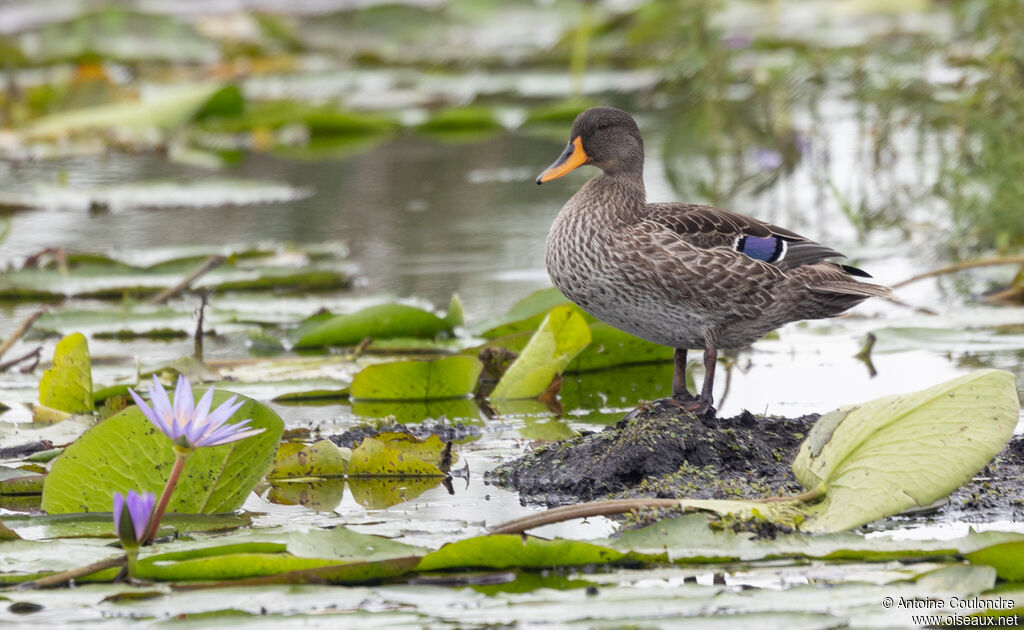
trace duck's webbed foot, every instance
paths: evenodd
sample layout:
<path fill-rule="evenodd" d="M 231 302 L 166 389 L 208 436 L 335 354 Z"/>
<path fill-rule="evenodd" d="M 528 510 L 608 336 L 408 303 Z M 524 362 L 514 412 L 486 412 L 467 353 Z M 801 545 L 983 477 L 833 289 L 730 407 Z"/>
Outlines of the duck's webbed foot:
<path fill-rule="evenodd" d="M 686 397 L 676 396 L 643 403 L 624 417 L 628 419 L 634 419 L 643 413 L 664 414 L 677 414 L 680 410 L 684 410 L 698 417 L 707 417 L 714 418 L 715 410 L 711 402 L 688 394 Z"/>

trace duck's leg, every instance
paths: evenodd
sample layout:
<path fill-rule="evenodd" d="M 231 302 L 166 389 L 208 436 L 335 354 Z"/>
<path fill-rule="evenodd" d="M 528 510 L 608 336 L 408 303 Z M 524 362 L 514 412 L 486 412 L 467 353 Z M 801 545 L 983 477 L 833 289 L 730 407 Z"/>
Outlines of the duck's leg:
<path fill-rule="evenodd" d="M 705 374 L 700 396 L 685 402 L 681 405 L 696 416 L 709 415 L 713 417 L 715 413 L 713 406 L 713 387 L 717 358 L 717 337 L 709 331 L 705 333 L 705 341 L 704 360 Z"/>
<path fill-rule="evenodd" d="M 684 348 L 676 348 L 674 351 L 674 371 L 672 391 L 672 398 L 679 401 L 689 402 L 697 399 L 688 391 L 686 384 L 686 362 L 688 350 Z"/>

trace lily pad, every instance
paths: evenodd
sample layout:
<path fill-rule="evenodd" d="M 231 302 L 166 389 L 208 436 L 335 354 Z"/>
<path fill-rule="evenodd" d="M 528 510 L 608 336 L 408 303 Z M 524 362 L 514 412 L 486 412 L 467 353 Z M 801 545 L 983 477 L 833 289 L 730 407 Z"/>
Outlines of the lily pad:
<path fill-rule="evenodd" d="M 824 487 L 827 499 L 813 508 L 803 526 L 809 531 L 841 531 L 914 507 L 925 506 L 949 494 L 983 468 L 1006 445 L 1018 420 L 1019 404 L 1013 375 L 1005 371 L 980 370 L 913 394 L 887 397 L 827 414 L 815 424 L 793 464 L 794 474 L 805 488 Z"/>
<path fill-rule="evenodd" d="M 994 567 L 1000 579 L 1011 582 L 1024 582 L 1024 541 L 1013 541 L 986 547 L 964 555 L 972 563 Z"/>
<path fill-rule="evenodd" d="M 453 356 L 431 361 L 402 361 L 369 365 L 354 376 L 350 389 L 352 398 L 358 400 L 424 401 L 463 398 L 471 394 L 475 389 L 482 366 L 475 357 L 461 356 Z"/>
<path fill-rule="evenodd" d="M 312 477 L 344 474 L 347 468 L 347 461 L 342 452 L 332 441 L 324 439 L 308 445 L 286 443 L 281 449 L 273 467 L 267 475 L 268 479 L 276 479 L 300 477 Z"/>
<path fill-rule="evenodd" d="M 80 333 L 74 333 L 61 340 L 56 346 L 53 362 L 53 367 L 45 371 L 39 385 L 39 401 L 44 406 L 73 414 L 78 413 L 91 413 L 94 409 L 92 389 L 91 362 L 86 338 Z"/>
<path fill-rule="evenodd" d="M 399 304 L 386 304 L 371 307 L 352 314 L 317 319 L 299 329 L 295 346 L 299 348 L 308 348 L 328 346 L 349 346 L 357 344 L 367 338 L 412 337 L 433 338 L 443 333 L 451 332 L 451 324 L 431 313 L 415 307 Z"/>
<path fill-rule="evenodd" d="M 441 455 L 444 445 L 437 437 L 432 435 L 426 440 L 420 440 L 412 436 L 404 436 L 397 434 L 382 434 L 381 438 L 365 438 L 361 444 L 353 450 L 349 462 L 348 477 L 375 477 L 386 476 L 409 477 L 442 477 L 446 474 L 440 470 Z"/>
<path fill-rule="evenodd" d="M 445 545 L 439 549 L 424 556 L 416 571 L 433 571 L 457 568 L 487 568 L 500 569 L 512 567 L 535 568 L 614 563 L 626 557 L 621 551 L 587 542 L 560 539 L 546 540 L 530 536 L 510 535 L 492 535 L 472 538 Z"/>
<path fill-rule="evenodd" d="M 54 114 L 39 119 L 24 130 L 25 134 L 33 138 L 65 135 L 90 131 L 157 128 L 170 129 L 192 121 L 226 86 L 214 82 L 160 90 L 146 95 L 141 101 L 103 105 Z"/>
<path fill-rule="evenodd" d="M 171 441 L 151 424 L 135 406 L 105 420 L 85 433 L 55 460 L 43 490 L 42 507 L 49 513 L 110 511 L 113 491 L 125 492 L 130 489 L 161 493 L 175 458 Z M 189 458 L 168 507 L 168 512 L 210 513 L 229 512 L 238 508 L 271 465 L 283 428 L 282 420 L 271 410 L 258 402 L 242 397 L 244 403 L 233 418 L 252 418 L 252 428 L 265 428 L 263 433 L 224 445 L 197 449 Z M 218 390 L 214 396 L 214 406 L 222 403 L 232 394 Z"/>
<path fill-rule="evenodd" d="M 572 373 L 603 369 L 616 366 L 672 361 L 674 350 L 642 339 L 603 323 L 594 321 L 590 323 L 591 343 L 574 359 L 565 367 L 565 372 Z"/>
<path fill-rule="evenodd" d="M 540 395 L 549 387 L 553 378 L 561 373 L 573 358 L 581 352 L 591 341 L 590 330 L 585 319 L 571 306 L 560 306 L 551 310 L 522 352 L 505 373 L 492 393 L 491 398 L 496 400 L 505 399 L 530 398 Z"/>
<path fill-rule="evenodd" d="M 472 327 L 473 331 L 486 338 L 494 338 L 525 331 L 534 331 L 549 311 L 554 307 L 571 303 L 555 287 L 536 291 L 518 301 L 502 316 Z"/>
<path fill-rule="evenodd" d="M 793 463 L 793 473 L 808 492 L 800 496 L 768 502 L 708 500 L 682 500 L 681 506 L 771 521 L 815 533 L 844 531 L 913 508 L 925 507 L 948 495 L 987 465 L 1009 440 L 1018 419 L 1019 406 L 1013 374 L 997 370 L 980 370 L 912 394 L 883 397 L 860 405 L 842 408 L 821 417 L 814 425 Z"/>

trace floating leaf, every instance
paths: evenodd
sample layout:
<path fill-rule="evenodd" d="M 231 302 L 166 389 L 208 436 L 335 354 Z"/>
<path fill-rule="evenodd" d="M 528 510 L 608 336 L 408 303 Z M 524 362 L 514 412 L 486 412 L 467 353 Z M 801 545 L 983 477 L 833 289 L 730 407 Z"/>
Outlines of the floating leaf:
<path fill-rule="evenodd" d="M 642 339 L 601 322 L 593 322 L 589 324 L 592 342 L 574 359 L 569 363 L 565 370 L 571 373 L 603 369 L 615 366 L 672 361 L 674 350 Z"/>
<path fill-rule="evenodd" d="M 369 365 L 354 376 L 350 389 L 352 398 L 360 400 L 401 400 L 418 401 L 439 400 L 466 397 L 474 392 L 482 366 L 475 357 L 463 356 L 452 356 L 430 361 L 402 361 Z"/>
<path fill-rule="evenodd" d="M 969 480 L 998 454 L 1011 436 L 1018 419 L 1019 406 L 1013 374 L 997 370 L 980 370 L 912 394 L 883 397 L 858 406 L 846 407 L 822 416 L 814 425 L 795 458 L 792 471 L 809 493 L 775 502 L 698 500 L 683 500 L 680 505 L 748 518 L 759 518 L 817 533 L 844 531 L 916 507 L 925 507 L 944 497 Z"/>
<path fill-rule="evenodd" d="M 418 571 L 432 571 L 456 568 L 488 568 L 501 569 L 513 567 L 526 568 L 536 568 L 614 563 L 624 558 L 625 554 L 612 548 L 593 544 L 588 542 L 558 539 L 546 540 L 528 536 L 514 535 L 492 535 L 471 538 L 446 545 L 424 557 L 416 569 Z"/>
<path fill-rule="evenodd" d="M 399 434 L 384 434 L 384 439 L 365 438 L 361 444 L 353 450 L 349 463 L 348 477 L 375 477 L 386 476 L 409 477 L 442 477 L 446 475 L 438 467 L 441 461 L 441 452 L 445 446 L 435 434 L 422 441 L 412 436 L 395 437 Z"/>
<path fill-rule="evenodd" d="M 946 328 L 908 327 L 889 327 L 871 331 L 875 338 L 872 351 L 877 353 L 902 352 L 913 350 L 930 350 L 946 353 L 951 351 L 976 353 L 993 352 L 1003 352 L 1024 349 L 1024 334 L 1012 334 L 1000 333 L 991 329 L 961 330 Z"/>
<path fill-rule="evenodd" d="M 352 346 L 368 338 L 411 337 L 432 338 L 451 330 L 450 324 L 433 314 L 415 307 L 399 304 L 385 304 L 367 308 L 352 314 L 333 316 L 318 322 L 313 326 L 301 328 L 295 347 L 304 348 L 331 346 Z"/>
<path fill-rule="evenodd" d="M 151 424 L 135 406 L 111 417 L 86 432 L 55 460 L 43 490 L 42 508 L 50 513 L 110 511 L 112 492 L 133 489 L 160 493 L 175 459 L 171 441 Z M 168 508 L 168 512 L 212 513 L 227 512 L 237 509 L 271 465 L 283 428 L 282 420 L 269 408 L 255 401 L 242 397 L 244 404 L 232 418 L 239 420 L 252 418 L 251 428 L 265 428 L 263 433 L 225 445 L 197 449 L 189 458 Z M 218 390 L 214 396 L 214 407 L 223 402 L 232 394 Z"/>
<path fill-rule="evenodd" d="M 547 314 L 554 307 L 572 303 L 553 287 L 546 289 L 538 290 L 515 303 L 506 314 L 494 320 L 490 320 L 478 326 L 474 326 L 473 330 L 486 338 L 494 338 L 525 331 L 534 331 Z"/>
<path fill-rule="evenodd" d="M 81 333 L 74 333 L 62 339 L 56 346 L 53 362 L 53 367 L 45 371 L 39 385 L 39 399 L 41 404 L 47 407 L 70 413 L 91 413 L 93 409 L 91 365 L 87 340 Z"/>
<path fill-rule="evenodd" d="M 948 495 L 984 467 L 1001 450 L 1011 436 L 1018 419 L 1019 405 L 1013 375 L 1002 370 L 980 370 L 915 393 L 886 397 L 857 406 L 844 408 L 821 417 L 815 424 L 793 463 L 794 474 L 805 488 L 824 487 L 827 498 L 812 508 L 802 528 L 817 532 L 846 530 L 913 507 L 925 506 Z"/>
<path fill-rule="evenodd" d="M 285 445 L 292 449 L 297 445 L 301 448 L 290 453 L 286 452 L 283 457 L 279 456 L 272 469 L 266 476 L 270 479 L 275 479 L 301 477 L 309 477 L 344 474 L 347 467 L 347 462 L 341 450 L 331 440 L 321 440 L 307 446 L 292 444 Z"/>
<path fill-rule="evenodd" d="M 551 310 L 527 345 L 505 373 L 492 393 L 491 398 L 496 400 L 503 399 L 530 398 L 540 395 L 549 387 L 553 378 L 561 373 L 571 360 L 591 342 L 590 330 L 585 319 L 570 306 L 560 306 Z"/>
<path fill-rule="evenodd" d="M 150 128 L 171 129 L 191 121 L 226 86 L 208 83 L 165 89 L 148 95 L 141 101 L 103 105 L 49 115 L 35 122 L 25 129 L 26 135 L 33 137 L 56 136 L 85 131 L 110 129 L 114 130 L 130 128 L 141 129 Z"/>
<path fill-rule="evenodd" d="M 1024 582 L 1024 540 L 999 544 L 983 548 L 964 555 L 972 563 L 994 567 L 1000 579 L 1011 582 Z"/>
<path fill-rule="evenodd" d="M 27 473 L 25 475 L 5 479 L 0 482 L 0 495 L 8 496 L 31 495 L 39 495 L 42 491 L 46 475 Z"/>
<path fill-rule="evenodd" d="M 386 418 L 392 415 L 397 423 L 416 423 L 427 420 L 444 418 L 450 422 L 469 423 L 481 423 L 481 413 L 476 401 L 469 399 L 448 399 L 435 401 L 354 401 L 351 408 L 353 415 L 366 418 Z"/>
<path fill-rule="evenodd" d="M 485 107 L 469 106 L 465 107 L 453 107 L 440 110 L 432 115 L 428 120 L 419 126 L 419 130 L 431 132 L 486 131 L 501 129 L 501 125 L 496 118 L 493 110 Z"/>
<path fill-rule="evenodd" d="M 15 530 L 21 530 L 31 539 L 45 539 L 87 537 L 104 537 L 113 538 L 117 536 L 112 526 L 112 515 L 108 513 L 69 513 L 67 514 L 35 515 L 27 516 L 18 515 L 5 517 L 8 526 Z M 190 514 L 168 513 L 161 520 L 160 535 L 172 533 L 178 534 L 193 532 L 213 532 L 241 528 L 251 524 L 251 517 L 244 514 Z"/>

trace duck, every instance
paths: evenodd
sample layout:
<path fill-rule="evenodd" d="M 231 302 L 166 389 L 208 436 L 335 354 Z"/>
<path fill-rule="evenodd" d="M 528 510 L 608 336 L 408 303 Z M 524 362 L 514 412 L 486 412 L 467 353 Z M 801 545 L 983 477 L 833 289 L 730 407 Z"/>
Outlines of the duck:
<path fill-rule="evenodd" d="M 844 257 L 840 252 L 779 226 L 709 205 L 647 202 L 643 178 L 644 145 L 637 122 L 625 111 L 611 107 L 595 107 L 578 114 L 572 125 L 569 142 L 557 159 L 535 179 L 538 185 L 557 179 L 587 164 L 600 170 L 564 204 L 554 220 L 546 240 L 545 261 L 550 279 L 566 298 L 600 321 L 650 342 L 674 348 L 673 397 L 661 400 L 697 415 L 714 417 L 713 383 L 719 350 L 744 348 L 782 325 L 799 320 L 835 317 L 871 297 L 893 299 L 889 288 L 858 279 L 872 277 L 863 270 L 833 260 Z M 699 396 L 689 393 L 686 383 L 686 363 L 689 350 L 703 350 L 704 378 Z"/>

